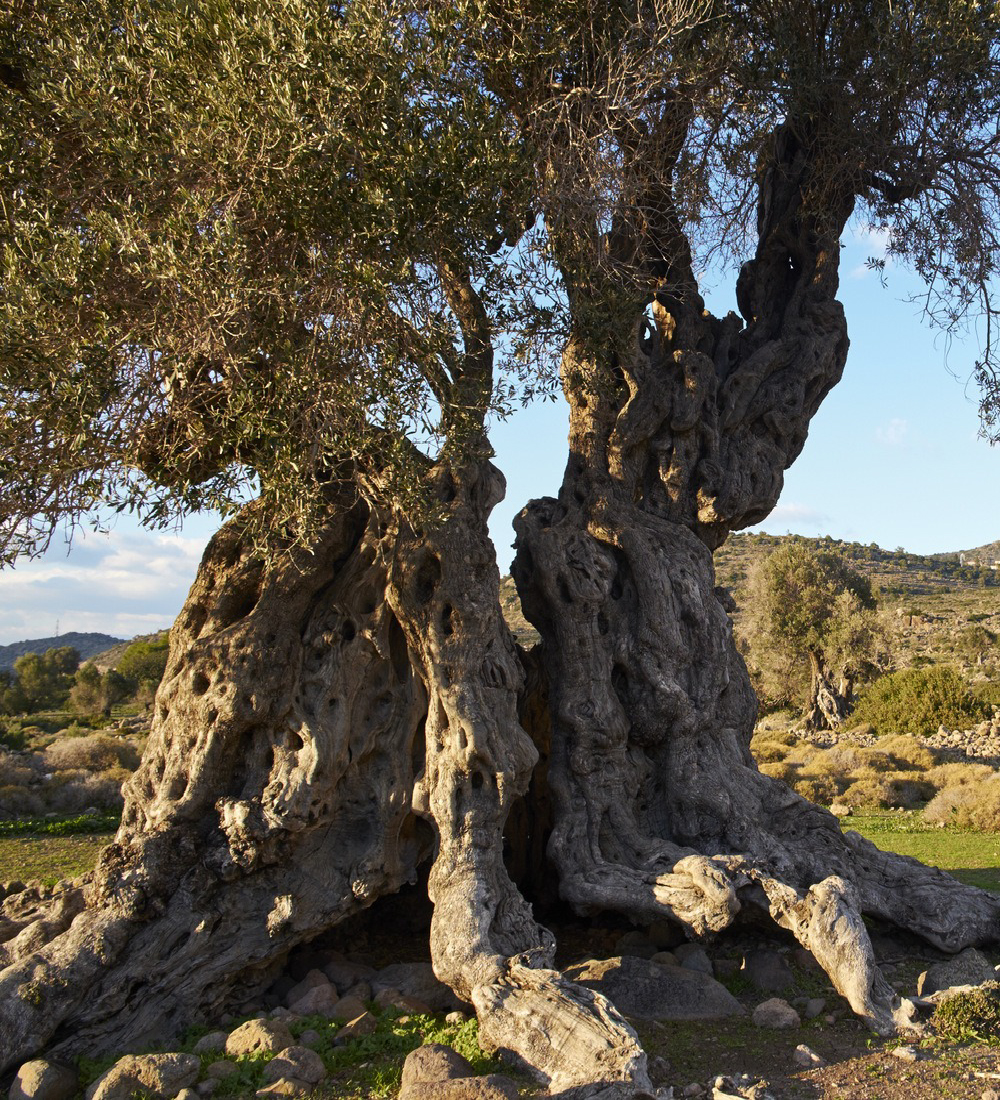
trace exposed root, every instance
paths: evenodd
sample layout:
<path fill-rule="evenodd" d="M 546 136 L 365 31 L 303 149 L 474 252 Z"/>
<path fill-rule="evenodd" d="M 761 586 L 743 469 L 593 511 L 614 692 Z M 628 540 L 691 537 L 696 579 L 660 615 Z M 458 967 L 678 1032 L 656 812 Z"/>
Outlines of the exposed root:
<path fill-rule="evenodd" d="M 497 982 L 474 989 L 473 999 L 480 1022 L 480 1040 L 487 1049 L 497 1050 L 531 1070 L 553 1094 L 583 1086 L 625 1085 L 629 1095 L 651 1089 L 644 1052 L 634 1031 L 606 998 L 580 985 L 566 981 L 557 972 L 514 965 Z"/>

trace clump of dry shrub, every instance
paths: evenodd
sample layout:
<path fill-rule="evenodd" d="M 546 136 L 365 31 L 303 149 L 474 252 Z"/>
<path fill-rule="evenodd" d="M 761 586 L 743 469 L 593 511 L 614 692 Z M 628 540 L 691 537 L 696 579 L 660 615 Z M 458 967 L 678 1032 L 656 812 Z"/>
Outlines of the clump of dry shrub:
<path fill-rule="evenodd" d="M 1000 831 L 1000 774 L 994 773 L 987 777 L 960 783 L 940 790 L 926 806 L 923 816 L 928 823 L 949 825 L 989 832 Z"/>
<path fill-rule="evenodd" d="M 88 736 L 62 738 L 49 745 L 44 751 L 43 756 L 46 767 L 50 770 L 79 769 L 101 772 L 111 769 L 125 768 L 132 772 L 138 766 L 139 756 L 135 747 L 128 741 L 102 734 Z"/>

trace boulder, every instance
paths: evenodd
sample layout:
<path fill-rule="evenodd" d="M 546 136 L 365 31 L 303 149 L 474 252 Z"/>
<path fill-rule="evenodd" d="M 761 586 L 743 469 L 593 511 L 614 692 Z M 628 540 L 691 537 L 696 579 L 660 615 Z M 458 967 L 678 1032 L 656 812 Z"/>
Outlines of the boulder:
<path fill-rule="evenodd" d="M 408 1086 L 417 1082 L 440 1081 L 471 1077 L 475 1076 L 475 1070 L 467 1060 L 450 1047 L 444 1044 L 432 1043 L 419 1047 L 408 1054 L 404 1062 L 401 1079 L 401 1089 L 405 1090 Z"/>
<path fill-rule="evenodd" d="M 76 1093 L 79 1085 L 76 1070 L 61 1064 L 40 1059 L 27 1062 L 20 1067 L 8 1094 L 9 1100 L 70 1100 Z"/>
<path fill-rule="evenodd" d="M 138 1093 L 169 1100 L 177 1095 L 180 1090 L 195 1085 L 200 1072 L 201 1060 L 196 1054 L 164 1053 L 162 1054 L 127 1055 L 122 1058 L 86 1090 L 87 1100 L 131 1100 Z"/>
<path fill-rule="evenodd" d="M 344 997 L 337 1003 L 335 1017 L 340 1020 L 351 1021 L 366 1013 L 367 1009 L 365 1003 L 358 999 L 353 997 Z"/>
<path fill-rule="evenodd" d="M 291 1005 L 303 997 L 313 988 L 330 985 L 330 978 L 321 970 L 314 968 L 308 971 L 304 978 L 294 984 L 287 992 L 283 998 L 285 1004 Z"/>
<path fill-rule="evenodd" d="M 624 1015 L 634 1017 L 663 1020 L 712 1019 L 743 1014 L 743 1007 L 719 982 L 704 973 L 679 967 L 664 966 L 633 956 L 618 956 L 603 960 L 592 960 L 567 968 L 564 972 L 567 978 L 607 996 Z"/>
<path fill-rule="evenodd" d="M 933 965 L 918 977 L 917 992 L 920 997 L 955 986 L 976 985 L 996 979 L 996 975 L 992 965 L 976 948 L 967 948 L 952 958 Z"/>
<path fill-rule="evenodd" d="M 762 1028 L 778 1030 L 787 1029 L 794 1029 L 801 1026 L 801 1020 L 796 1010 L 786 1001 L 780 998 L 772 998 L 758 1005 L 753 1011 L 752 1020 L 755 1026 Z"/>
<path fill-rule="evenodd" d="M 795 1049 L 792 1056 L 794 1063 L 805 1068 L 817 1068 L 822 1066 L 826 1063 L 823 1058 L 811 1048 L 805 1044 L 799 1044 Z"/>
<path fill-rule="evenodd" d="M 231 1056 L 259 1053 L 276 1053 L 285 1048 L 295 1044 L 287 1025 L 278 1020 L 254 1019 L 246 1022 L 235 1029 L 228 1037 L 225 1048 L 226 1053 Z"/>
<path fill-rule="evenodd" d="M 430 963 L 397 963 L 384 968 L 369 982 L 374 993 L 386 988 L 395 988 L 403 994 L 427 1005 L 435 1012 L 445 1013 L 454 1010 L 460 1010 L 466 1007 L 455 995 L 449 987 L 437 979 Z"/>
<path fill-rule="evenodd" d="M 326 1078 L 326 1070 L 322 1060 L 318 1054 L 304 1046 L 296 1045 L 284 1049 L 275 1056 L 264 1069 L 263 1078 L 266 1083 L 273 1083 L 283 1078 L 289 1078 L 315 1086 Z"/>
<path fill-rule="evenodd" d="M 376 971 L 371 967 L 362 963 L 352 962 L 342 958 L 335 958 L 323 967 L 324 972 L 331 982 L 335 984 L 340 991 L 345 992 L 359 981 L 366 980 L 371 981 L 376 975 Z"/>
<path fill-rule="evenodd" d="M 400 1092 L 398 1100 L 518 1100 L 519 1093 L 516 1085 L 511 1079 L 502 1075 L 494 1074 L 482 1077 L 475 1077 L 436 1082 L 418 1082 Z"/>
<path fill-rule="evenodd" d="M 781 953 L 770 949 L 760 948 L 746 954 L 741 972 L 755 988 L 762 992 L 783 992 L 794 984 L 794 976 L 786 959 Z"/>
<path fill-rule="evenodd" d="M 410 1052 L 404 1063 L 399 1100 L 518 1100 L 518 1090 L 513 1081 L 503 1075 L 474 1076 L 475 1072 L 470 1063 L 451 1048 L 441 1044 L 429 1044 Z"/>
<path fill-rule="evenodd" d="M 651 958 L 659 949 L 657 945 L 649 939 L 645 933 L 638 931 L 631 931 L 621 936 L 615 944 L 615 951 L 621 955 L 634 956 L 647 959 Z"/>

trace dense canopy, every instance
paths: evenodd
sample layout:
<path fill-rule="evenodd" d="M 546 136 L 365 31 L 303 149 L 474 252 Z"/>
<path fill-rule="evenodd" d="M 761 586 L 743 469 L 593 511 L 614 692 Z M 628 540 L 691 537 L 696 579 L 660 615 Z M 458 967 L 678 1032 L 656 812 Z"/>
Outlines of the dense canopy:
<path fill-rule="evenodd" d="M 632 3 L 358 0 L 340 7 L 316 0 L 16 2 L 0 22 L 0 241 L 1 539 L 6 559 L 44 547 L 55 525 L 94 509 L 129 508 L 153 524 L 205 505 L 224 509 L 260 492 L 291 530 L 309 530 L 325 482 L 346 460 L 356 465 L 368 493 L 412 501 L 415 471 L 445 443 L 478 449 L 484 413 L 548 391 L 568 333 L 620 351 L 659 308 L 700 309 L 695 272 L 744 261 L 759 227 L 752 195 L 759 166 L 779 123 L 815 152 L 801 200 L 817 221 L 850 213 L 887 233 L 888 253 L 910 261 L 927 281 L 927 311 L 942 323 L 980 325 L 985 424 L 997 422 L 990 285 L 997 256 L 997 13 L 992 2 L 817 3 L 666 0 Z M 737 290 L 743 321 L 753 322 L 761 310 Z M 613 373 L 584 385 L 617 386 Z"/>

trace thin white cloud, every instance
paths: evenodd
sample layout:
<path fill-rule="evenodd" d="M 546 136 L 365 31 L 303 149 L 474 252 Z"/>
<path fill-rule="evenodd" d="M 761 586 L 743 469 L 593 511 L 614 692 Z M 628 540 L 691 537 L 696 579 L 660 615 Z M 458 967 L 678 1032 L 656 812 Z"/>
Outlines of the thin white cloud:
<path fill-rule="evenodd" d="M 909 430 L 908 421 L 902 418 L 892 418 L 886 425 L 880 426 L 876 429 L 875 435 L 877 442 L 885 446 L 894 447 L 900 446 L 907 441 Z"/>
<path fill-rule="evenodd" d="M 813 526 L 818 526 L 829 523 L 830 517 L 824 513 L 805 505 L 796 503 L 779 503 L 770 514 L 766 522 L 772 527 L 783 523 Z"/>

